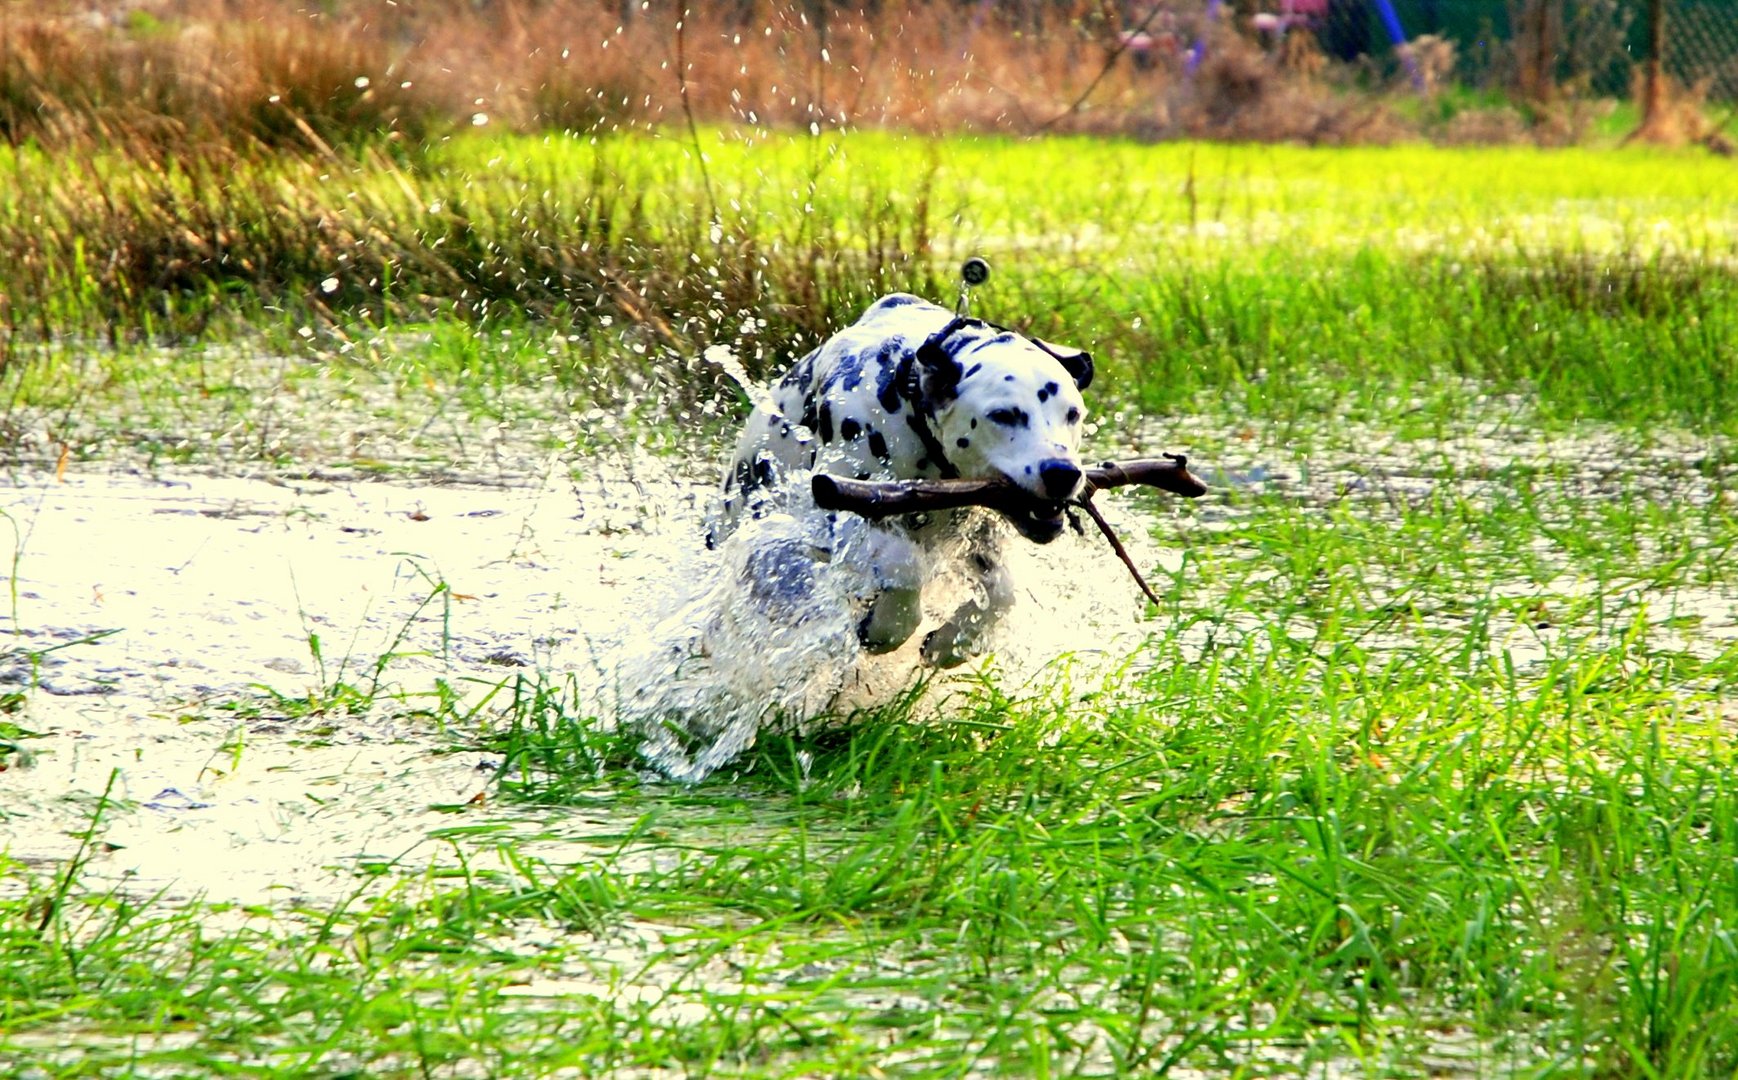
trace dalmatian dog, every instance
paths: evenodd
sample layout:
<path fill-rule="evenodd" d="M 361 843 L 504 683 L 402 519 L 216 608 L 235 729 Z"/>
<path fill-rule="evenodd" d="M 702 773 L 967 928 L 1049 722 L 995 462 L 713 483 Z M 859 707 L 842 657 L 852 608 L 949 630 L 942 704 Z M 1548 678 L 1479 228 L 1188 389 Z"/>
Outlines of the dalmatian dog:
<path fill-rule="evenodd" d="M 1064 501 L 1079 495 L 1083 480 L 1079 449 L 1085 407 L 1081 394 L 1093 378 L 1090 354 L 1030 338 L 906 294 L 891 294 L 872 304 L 858 320 L 796 363 L 748 418 L 723 483 L 722 509 L 709 541 L 717 542 L 746 519 L 813 506 L 807 477 L 817 470 L 859 479 L 1007 478 L 1034 496 L 1030 508 L 1004 515 L 978 508 L 927 515 L 908 515 L 873 524 L 848 513 L 828 518 L 831 537 L 805 554 L 822 563 L 841 550 L 867 562 L 872 587 L 857 632 L 862 646 L 871 653 L 891 652 L 911 638 L 923 621 L 922 590 L 937 574 L 938 560 L 945 559 L 969 581 L 969 600 L 924 639 L 921 655 L 932 664 L 951 667 L 974 655 L 979 637 L 1014 603 L 1014 585 L 1000 553 L 1008 528 L 1034 543 L 1050 543 L 1065 530 Z M 801 558 L 787 550 L 749 561 L 744 573 L 774 596 L 800 592 Z"/>

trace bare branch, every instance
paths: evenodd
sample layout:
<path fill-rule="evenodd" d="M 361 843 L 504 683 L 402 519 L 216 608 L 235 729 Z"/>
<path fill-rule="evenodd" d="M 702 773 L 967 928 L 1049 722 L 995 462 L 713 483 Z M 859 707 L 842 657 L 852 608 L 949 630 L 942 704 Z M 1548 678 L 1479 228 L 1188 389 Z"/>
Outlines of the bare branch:
<path fill-rule="evenodd" d="M 1149 601 L 1156 607 L 1163 607 L 1159 598 L 1147 582 L 1118 536 L 1089 499 L 1082 499 L 1079 504 L 1087 513 L 1112 547 L 1113 551 L 1123 563 Z"/>
<path fill-rule="evenodd" d="M 1013 514 L 1051 504 L 1006 479 L 964 480 L 861 481 L 820 473 L 813 476 L 812 491 L 816 504 L 824 509 L 850 511 L 874 520 L 906 513 L 930 512 L 976 506 Z M 1084 470 L 1087 488 L 1080 499 L 1089 499 L 1096 490 L 1135 485 L 1154 487 L 1189 499 L 1205 495 L 1207 487 L 1187 469 L 1187 459 L 1180 455 L 1168 455 L 1164 458 L 1109 462 Z"/>
<path fill-rule="evenodd" d="M 903 514 L 938 511 L 976 506 L 1011 514 L 1038 509 L 1058 510 L 1064 504 L 1038 498 L 1007 479 L 981 480 L 858 481 L 817 472 L 811 480 L 814 502 L 823 509 L 849 511 L 873 520 Z M 1148 599 L 1157 607 L 1161 600 L 1147 583 L 1123 544 L 1090 500 L 1097 491 L 1109 488 L 1138 485 L 1158 488 L 1191 499 L 1204 495 L 1208 488 L 1188 470 L 1184 455 L 1167 455 L 1160 459 L 1138 459 L 1125 462 L 1109 462 L 1084 470 L 1086 484 L 1079 496 L 1066 502 L 1087 512 Z"/>

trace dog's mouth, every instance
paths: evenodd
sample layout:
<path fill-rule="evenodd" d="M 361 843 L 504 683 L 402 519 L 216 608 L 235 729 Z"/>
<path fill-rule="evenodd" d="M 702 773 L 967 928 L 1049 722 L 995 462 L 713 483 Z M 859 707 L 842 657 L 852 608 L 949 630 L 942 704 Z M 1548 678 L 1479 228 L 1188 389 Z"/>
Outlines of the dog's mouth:
<path fill-rule="evenodd" d="M 1047 544 L 1058 538 L 1065 529 L 1064 503 L 1035 500 L 1016 509 L 1002 511 L 1003 515 L 1014 527 L 1019 534 L 1034 543 Z"/>

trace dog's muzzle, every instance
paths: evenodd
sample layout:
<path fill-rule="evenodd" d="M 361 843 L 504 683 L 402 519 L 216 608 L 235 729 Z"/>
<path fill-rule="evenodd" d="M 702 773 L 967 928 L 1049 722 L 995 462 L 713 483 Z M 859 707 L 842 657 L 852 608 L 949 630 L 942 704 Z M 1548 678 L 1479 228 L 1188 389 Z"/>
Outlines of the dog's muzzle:
<path fill-rule="evenodd" d="M 1002 509 L 1002 514 L 1023 537 L 1035 543 L 1046 544 L 1056 539 L 1065 530 L 1064 503 L 1079 494 L 1083 481 L 1083 473 L 1079 465 L 1067 458 L 1050 458 L 1036 465 L 1036 491 L 1031 483 L 1033 476 L 1027 475 L 1025 484 L 1003 475 L 1031 496 L 1025 504 L 1014 510 Z"/>
<path fill-rule="evenodd" d="M 1051 499 L 1062 501 L 1073 497 L 1077 494 L 1084 475 L 1078 465 L 1066 459 L 1050 459 L 1039 465 L 1039 479 L 1045 495 Z"/>
<path fill-rule="evenodd" d="M 1023 538 L 1039 544 L 1047 544 L 1058 538 L 1066 527 L 1063 503 L 1035 500 L 1029 506 L 1016 511 L 1003 511 L 1003 515 Z"/>

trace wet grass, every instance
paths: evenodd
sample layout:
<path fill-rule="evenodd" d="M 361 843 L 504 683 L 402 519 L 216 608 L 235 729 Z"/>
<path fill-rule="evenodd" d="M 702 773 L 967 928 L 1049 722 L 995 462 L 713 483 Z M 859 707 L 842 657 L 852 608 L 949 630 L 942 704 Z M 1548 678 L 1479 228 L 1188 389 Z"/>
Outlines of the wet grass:
<path fill-rule="evenodd" d="M 730 774 L 687 788 L 640 774 L 630 743 L 574 714 L 571 676 L 528 671 L 479 705 L 434 708 L 460 742 L 476 738 L 502 762 L 489 801 L 526 817 L 461 804 L 423 847 L 364 864 L 350 899 L 334 908 L 183 906 L 109 886 L 81 889 L 75 863 L 52 875 L 12 867 L 13 890 L 0 905 L 8 978 L 0 983 L 0 1049 L 31 1054 L 48 1076 L 235 1069 L 296 1076 L 342 1066 L 388 1076 L 660 1070 L 733 1075 L 1113 1075 L 1195 1069 L 1246 1075 L 1319 1073 L 1709 1076 L 1738 1068 L 1738 844 L 1732 697 L 1738 682 L 1738 461 L 1699 443 L 1619 454 L 1586 442 L 1550 454 L 1519 432 L 1520 412 L 1426 452 L 1418 439 L 1371 447 L 1371 432 L 1318 427 L 1296 440 L 1309 471 L 1221 491 L 1202 512 L 1164 525 L 1188 556 L 1150 616 L 1151 638 L 1110 678 L 1079 682 L 1065 660 L 1035 686 L 967 685 L 941 725 L 911 719 L 906 700 L 813 737 L 767 736 Z M 97 805 L 80 850 L 100 843 L 107 806 Z M 561 825 L 572 814 L 602 822 L 576 840 Z"/>
<path fill-rule="evenodd" d="M 681 141 L 474 140 L 419 156 L 309 165 L 238 160 L 224 200 L 173 167 L 76 162 L 71 180 L 0 185 L 0 233 L 23 257 L 6 291 L 9 453 L 112 455 L 147 443 L 152 460 L 251 461 L 291 470 L 360 460 L 356 433 L 433 454 L 441 432 L 523 424 L 541 453 L 643 441 L 686 448 L 732 411 L 697 350 L 723 341 L 764 372 L 887 286 L 944 294 L 951 260 L 981 250 L 998 265 L 977 310 L 1099 351 L 1098 410 L 1176 416 L 1175 447 L 1224 472 L 1204 507 L 1159 521 L 1160 539 L 1187 555 L 1148 617 L 1151 636 L 1112 676 L 1083 678 L 1065 658 L 1034 686 L 988 678 L 959 688 L 943 724 L 914 719 L 906 699 L 809 737 L 769 735 L 729 773 L 681 787 L 644 773 L 631 743 L 582 715 L 574 673 L 528 669 L 477 695 L 395 688 L 388 663 L 337 666 L 309 696 L 212 707 L 229 721 L 309 715 L 353 725 L 384 716 L 498 763 L 484 800 L 454 805 L 424 845 L 363 861 L 344 901 L 220 905 L 133 889 L 91 868 L 109 822 L 137 808 L 94 792 L 70 860 L 0 863 L 0 1061 L 26 1075 L 597 1075 L 612 1072 L 757 1075 L 1455 1074 L 1706 1076 L 1738 1070 L 1738 790 L 1734 783 L 1738 506 L 1730 169 L 1696 158 L 1648 153 L 1308 149 L 896 139 L 716 139 L 710 167 L 722 220 L 715 238 Z M 24 695 L 6 697 L 0 768 L 41 750 Z M 22 152 L 6 160 L 13 179 L 41 181 L 52 163 Z M 439 475 L 414 453 L 378 468 Z"/>

